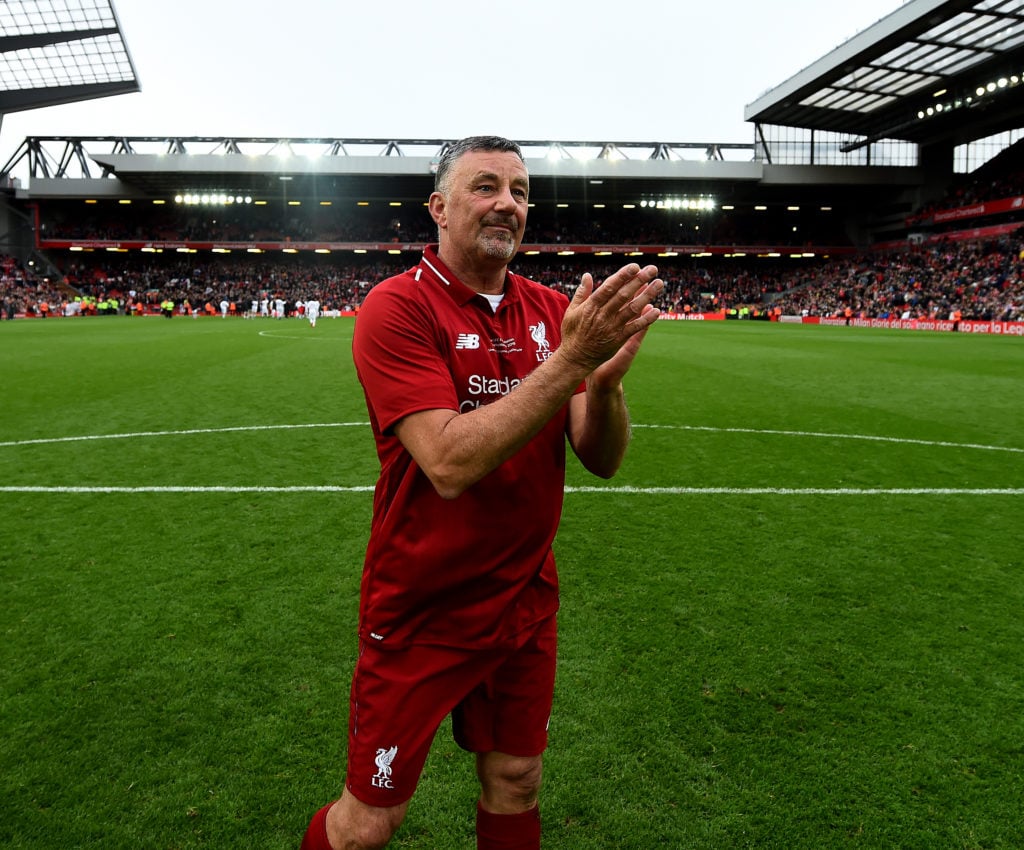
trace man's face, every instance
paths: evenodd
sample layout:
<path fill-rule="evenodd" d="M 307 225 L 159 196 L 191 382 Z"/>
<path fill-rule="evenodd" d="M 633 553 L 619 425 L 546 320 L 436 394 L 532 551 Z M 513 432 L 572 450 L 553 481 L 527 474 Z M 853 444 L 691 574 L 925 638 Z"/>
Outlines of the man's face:
<path fill-rule="evenodd" d="M 440 238 L 444 247 L 464 256 L 492 262 L 508 263 L 518 250 L 525 228 L 529 187 L 528 173 L 521 159 L 513 152 L 476 152 L 465 153 L 453 165 L 448 175 L 445 194 L 433 193 L 430 200 L 430 211 L 440 230 Z"/>

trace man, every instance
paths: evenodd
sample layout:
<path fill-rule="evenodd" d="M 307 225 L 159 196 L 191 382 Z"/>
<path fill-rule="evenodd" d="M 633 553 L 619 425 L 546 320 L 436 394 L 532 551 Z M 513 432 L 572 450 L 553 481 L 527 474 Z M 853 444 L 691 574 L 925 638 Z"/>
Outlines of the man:
<path fill-rule="evenodd" d="M 316 324 L 320 311 L 320 301 L 315 297 L 305 301 L 305 314 L 312 328 L 316 328 Z"/>
<path fill-rule="evenodd" d="M 472 137 L 453 144 L 441 158 L 428 208 L 440 235 L 416 267 L 373 288 L 363 303 L 353 339 L 353 356 L 366 399 L 381 465 L 362 580 L 359 633 L 360 651 L 352 682 L 346 786 L 340 799 L 313 816 L 302 850 L 383 848 L 401 824 L 436 730 L 449 713 L 459 746 L 474 753 L 481 787 L 476 820 L 478 850 L 537 850 L 540 839 L 538 796 L 554 684 L 557 577 L 551 549 L 562 507 L 566 438 L 588 471 L 607 478 L 616 473 L 630 436 L 621 383 L 658 311 L 649 303 L 663 289 L 654 266 L 627 265 L 598 287 L 587 273 L 572 299 L 508 271 L 524 235 L 530 180 L 518 145 L 497 137 Z"/>

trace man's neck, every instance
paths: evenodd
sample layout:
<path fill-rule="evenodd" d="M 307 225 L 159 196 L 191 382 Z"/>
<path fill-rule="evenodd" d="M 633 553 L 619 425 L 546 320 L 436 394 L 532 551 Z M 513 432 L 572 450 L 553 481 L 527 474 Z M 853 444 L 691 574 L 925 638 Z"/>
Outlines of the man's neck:
<path fill-rule="evenodd" d="M 495 258 L 493 266 L 484 266 L 477 262 L 471 262 L 463 255 L 450 252 L 445 250 L 444 246 L 438 246 L 438 257 L 456 276 L 460 282 L 479 293 L 496 295 L 503 292 L 508 265 Z"/>

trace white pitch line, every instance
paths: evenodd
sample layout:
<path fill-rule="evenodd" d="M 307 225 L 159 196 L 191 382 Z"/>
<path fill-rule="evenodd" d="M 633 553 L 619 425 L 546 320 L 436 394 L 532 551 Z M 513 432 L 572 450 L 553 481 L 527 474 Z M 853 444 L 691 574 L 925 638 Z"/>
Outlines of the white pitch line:
<path fill-rule="evenodd" d="M 0 448 L 5 447 L 101 440 L 115 440 L 151 437 L 212 434 L 238 432 L 346 427 L 369 427 L 370 422 L 345 422 L 341 423 L 318 423 L 247 426 L 159 431 L 149 431 L 109 434 L 82 435 L 52 438 L 41 438 L 0 442 Z"/>
<path fill-rule="evenodd" d="M 307 485 L 291 486 L 237 486 L 233 485 L 195 486 L 190 485 L 112 486 L 1 486 L 0 492 L 8 493 L 103 494 L 128 494 L 149 493 L 153 494 L 198 493 L 300 493 L 307 492 L 320 493 L 373 492 L 374 486 Z"/>
<path fill-rule="evenodd" d="M 971 449 L 1017 453 L 1024 453 L 1024 448 L 944 441 L 934 441 L 912 438 L 904 438 L 870 435 L 764 429 L 742 428 L 725 428 L 706 426 L 668 425 L 646 425 L 633 423 L 633 429 L 649 429 L 699 431 L 718 433 L 733 433 L 756 434 L 869 441 L 951 448 Z"/>
<path fill-rule="evenodd" d="M 856 440 L 939 447 L 1017 453 L 1024 454 L 1024 448 L 944 441 L 931 441 L 920 439 L 870 435 L 745 428 L 725 428 L 705 426 L 642 424 L 633 423 L 633 429 L 698 431 L 712 433 L 736 433 L 833 439 Z M 35 438 L 22 440 L 0 441 L 0 448 L 91 441 L 132 439 L 136 438 L 282 430 L 349 427 L 369 427 L 369 422 L 356 422 L 237 426 L 230 427 L 83 435 L 49 438 Z"/>
<path fill-rule="evenodd" d="M 1024 496 L 1024 488 L 789 488 L 767 487 L 740 488 L 730 487 L 703 487 L 567 486 L 564 491 L 568 494 L 709 495 L 848 496 L 905 495 L 922 496 Z M 141 494 L 266 493 L 365 493 L 374 491 L 374 486 L 313 485 L 305 486 L 153 486 L 0 486 L 0 493 L 41 494 Z"/>
<path fill-rule="evenodd" d="M 626 486 L 616 487 L 582 486 L 565 488 L 567 493 L 617 493 L 651 495 L 838 495 L 895 495 L 1011 495 L 1015 496 L 1024 495 L 1024 488 L 796 488 L 762 487 L 741 488 L 729 487 L 638 487 Z"/>
<path fill-rule="evenodd" d="M 257 335 L 267 338 L 272 338 L 289 339 L 307 341 L 311 340 L 316 341 L 327 341 L 341 338 L 335 337 L 317 336 L 315 331 L 311 331 L 311 335 L 298 336 L 285 333 L 278 333 L 271 331 L 259 331 Z"/>

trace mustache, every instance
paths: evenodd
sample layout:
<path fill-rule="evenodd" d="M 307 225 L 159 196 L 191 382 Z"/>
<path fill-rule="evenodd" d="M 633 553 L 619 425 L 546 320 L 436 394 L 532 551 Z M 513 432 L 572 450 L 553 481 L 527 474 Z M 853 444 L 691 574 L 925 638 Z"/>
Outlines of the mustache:
<path fill-rule="evenodd" d="M 498 217 L 489 217 L 482 220 L 482 225 L 486 226 L 505 227 L 513 231 L 518 231 L 518 220 L 514 217 Z"/>

